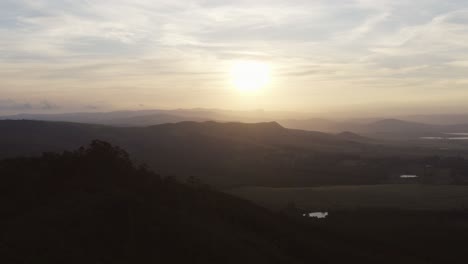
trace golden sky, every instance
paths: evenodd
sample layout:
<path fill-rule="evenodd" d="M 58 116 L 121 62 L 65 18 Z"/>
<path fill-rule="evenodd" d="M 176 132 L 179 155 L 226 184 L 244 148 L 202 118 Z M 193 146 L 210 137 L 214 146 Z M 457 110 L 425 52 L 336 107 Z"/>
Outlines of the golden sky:
<path fill-rule="evenodd" d="M 237 109 L 257 109 L 317 112 L 352 111 L 361 112 L 468 112 L 468 16 L 468 1 L 415 0 L 411 1 L 396 0 L 240 1 L 189 0 L 185 1 L 118 0 L 114 1 L 3 0 L 0 6 L 0 114 L 23 112 L 53 112 L 161 108 L 190 108 L 195 107 Z M 231 71 L 246 61 L 268 68 L 268 80 L 252 93 L 236 87 Z"/>

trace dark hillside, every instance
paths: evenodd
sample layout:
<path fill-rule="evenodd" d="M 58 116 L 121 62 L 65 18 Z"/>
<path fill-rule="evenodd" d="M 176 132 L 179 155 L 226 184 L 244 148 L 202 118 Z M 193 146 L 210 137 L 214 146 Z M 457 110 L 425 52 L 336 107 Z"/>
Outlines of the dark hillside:
<path fill-rule="evenodd" d="M 12 157 L 20 155 L 37 155 L 44 151 L 62 151 L 76 148 L 95 138 L 99 138 L 125 147 L 136 160 L 142 161 L 167 174 L 192 175 L 200 177 L 212 184 L 225 186 L 243 184 L 284 184 L 281 182 L 300 182 L 311 173 L 298 171 L 286 178 L 282 177 L 290 172 L 296 156 L 319 151 L 331 152 L 336 151 L 346 152 L 358 151 L 362 148 L 361 144 L 338 138 L 329 134 L 286 129 L 274 122 L 253 124 L 204 122 L 205 123 L 187 122 L 160 125 L 143 128 L 121 128 L 97 125 L 57 122 L 25 121 L 0 121 L 0 157 Z"/>
<path fill-rule="evenodd" d="M 310 226 L 304 221 L 272 212 L 235 197 L 214 191 L 192 178 L 185 185 L 170 178 L 163 178 L 143 167 L 134 166 L 125 151 L 100 141 L 94 141 L 89 147 L 61 154 L 47 153 L 38 158 L 19 158 L 0 161 L 1 212 L 0 217 L 0 263 L 256 263 L 309 263 L 312 259 L 320 263 L 340 263 L 344 261 L 391 263 L 400 258 L 410 260 L 410 256 L 391 257 L 384 249 L 358 241 L 349 244 L 337 234 L 332 234 Z"/>
<path fill-rule="evenodd" d="M 285 187 L 329 185 L 382 184 L 394 181 L 396 177 L 404 173 L 422 174 L 426 165 L 434 166 L 431 173 L 437 178 L 446 174 L 445 183 L 465 183 L 468 178 L 467 161 L 463 158 L 468 152 L 460 151 L 451 154 L 446 150 L 415 148 L 408 146 L 392 146 L 384 145 L 357 135 L 348 133 L 337 135 L 315 132 L 287 129 L 274 122 L 250 124 L 243 123 L 189 122 L 132 128 L 70 123 L 35 121 L 0 121 L 0 158 L 34 155 L 38 155 L 45 151 L 63 151 L 77 148 L 96 138 L 124 147 L 136 161 L 144 163 L 166 175 L 195 176 L 212 185 L 223 188 L 243 185 Z M 429 164 L 424 157 L 440 154 L 458 156 L 455 162 Z M 433 182 L 441 181 L 434 178 Z"/>

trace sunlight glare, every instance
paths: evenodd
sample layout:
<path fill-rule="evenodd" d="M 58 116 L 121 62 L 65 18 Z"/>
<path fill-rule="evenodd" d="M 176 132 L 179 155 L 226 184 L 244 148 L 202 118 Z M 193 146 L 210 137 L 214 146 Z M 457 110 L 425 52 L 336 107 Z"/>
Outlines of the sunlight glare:
<path fill-rule="evenodd" d="M 270 80 L 270 69 L 269 65 L 261 62 L 255 61 L 239 61 L 234 63 L 231 69 L 231 77 L 233 85 L 238 89 L 242 91 L 254 91 L 259 89 L 267 85 Z"/>

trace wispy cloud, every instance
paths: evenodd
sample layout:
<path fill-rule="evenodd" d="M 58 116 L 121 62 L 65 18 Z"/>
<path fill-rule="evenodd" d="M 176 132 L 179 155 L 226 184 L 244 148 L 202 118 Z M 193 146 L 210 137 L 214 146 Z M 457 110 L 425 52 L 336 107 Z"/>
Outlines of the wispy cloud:
<path fill-rule="evenodd" d="M 239 59 L 256 59 L 270 63 L 274 71 L 274 79 L 268 92 L 256 101 L 255 109 L 266 106 L 309 110 L 311 105 L 330 108 L 344 104 L 346 100 L 337 98 L 337 93 L 358 104 L 386 100 L 400 101 L 409 98 L 421 98 L 430 101 L 440 97 L 441 92 L 455 100 L 466 83 L 465 71 L 468 51 L 468 2 L 459 0 L 449 1 L 424 0 L 406 1 L 401 0 L 297 1 L 216 1 L 196 0 L 182 1 L 118 0 L 114 1 L 6 0 L 0 3 L 0 48 L 0 98 L 11 98 L 17 101 L 40 101 L 43 97 L 56 101 L 73 102 L 80 101 L 84 105 L 93 105 L 103 101 L 116 107 L 131 107 L 140 103 L 146 106 L 178 107 L 183 106 L 238 107 L 226 78 L 230 62 Z"/>
<path fill-rule="evenodd" d="M 28 103 L 20 103 L 10 99 L 2 99 L 4 100 L 0 100 L 0 110 L 6 111 L 4 110 L 13 111 L 17 110 L 21 111 L 28 110 L 32 109 L 32 105 Z"/>
<path fill-rule="evenodd" d="M 4 99 L 0 100 L 0 111 L 5 112 L 19 112 L 35 110 L 44 110 L 49 111 L 58 109 L 61 108 L 57 105 L 48 101 L 49 100 L 43 100 L 38 102 L 32 103 L 24 101 L 24 102 L 12 100 L 13 99 Z"/>

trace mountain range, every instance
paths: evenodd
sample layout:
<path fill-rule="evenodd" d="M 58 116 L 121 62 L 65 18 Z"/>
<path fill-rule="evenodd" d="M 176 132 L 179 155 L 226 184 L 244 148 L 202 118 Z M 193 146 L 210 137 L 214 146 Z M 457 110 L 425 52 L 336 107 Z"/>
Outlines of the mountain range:
<path fill-rule="evenodd" d="M 75 113 L 53 114 L 22 114 L 0 117 L 0 120 L 33 120 L 56 121 L 99 124 L 126 127 L 143 127 L 161 124 L 188 121 L 200 122 L 207 121 L 255 123 L 275 121 L 287 128 L 333 133 L 350 132 L 380 139 L 417 139 L 421 137 L 444 137 L 444 133 L 466 133 L 468 129 L 468 115 L 439 115 L 407 116 L 400 119 L 393 118 L 351 119 L 305 118 L 305 114 L 299 114 L 300 118 L 290 118 L 294 114 L 277 112 L 270 113 L 262 110 L 250 111 L 234 111 L 214 109 L 177 109 L 175 110 L 152 110 L 130 111 Z"/>
<path fill-rule="evenodd" d="M 308 186 L 342 184 L 372 184 L 385 183 L 391 175 L 403 172 L 410 161 L 405 161 L 406 157 L 423 157 L 429 155 L 464 155 L 467 149 L 447 150 L 425 147 L 417 147 L 406 144 L 391 144 L 371 139 L 349 132 L 336 134 L 290 129 L 286 128 L 275 122 L 253 123 L 221 122 L 185 122 L 164 124 L 145 127 L 121 127 L 91 124 L 60 122 L 17 120 L 2 120 L 0 124 L 0 158 L 37 155 L 46 152 L 59 152 L 77 148 L 94 139 L 104 140 L 123 147 L 129 151 L 137 162 L 146 164 L 164 174 L 184 177 L 195 176 L 212 185 L 224 187 L 244 185 L 273 186 Z M 400 161 L 393 161 L 392 156 L 400 156 Z"/>

